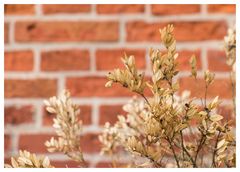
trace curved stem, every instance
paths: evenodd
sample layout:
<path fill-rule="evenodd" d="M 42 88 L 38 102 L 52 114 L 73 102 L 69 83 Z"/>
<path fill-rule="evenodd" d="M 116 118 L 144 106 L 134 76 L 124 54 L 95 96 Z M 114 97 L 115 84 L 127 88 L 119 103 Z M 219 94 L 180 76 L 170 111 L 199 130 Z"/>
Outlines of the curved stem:
<path fill-rule="evenodd" d="M 178 159 L 175 151 L 173 147 L 172 143 L 168 137 L 167 140 L 169 144 L 171 149 L 174 156 L 174 158 L 176 162 L 178 168 L 180 168 L 179 160 Z"/>

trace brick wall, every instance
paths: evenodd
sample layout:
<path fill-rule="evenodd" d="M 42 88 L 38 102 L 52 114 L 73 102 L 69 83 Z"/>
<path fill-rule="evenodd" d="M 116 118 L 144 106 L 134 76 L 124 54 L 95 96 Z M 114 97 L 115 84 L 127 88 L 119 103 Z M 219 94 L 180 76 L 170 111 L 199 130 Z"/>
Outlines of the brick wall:
<path fill-rule="evenodd" d="M 133 94 L 118 86 L 108 89 L 104 87 L 106 72 L 116 67 L 122 66 L 120 58 L 124 51 L 136 56 L 137 66 L 149 75 L 150 67 L 147 55 L 150 47 L 159 48 L 160 44 L 159 28 L 171 23 L 175 24 L 175 32 L 179 54 L 179 69 L 182 71 L 179 76 L 182 91 L 188 87 L 194 96 L 202 96 L 203 81 L 200 77 L 198 84 L 188 78 L 189 72 L 188 59 L 194 52 L 197 56 L 198 70 L 202 71 L 208 68 L 216 74 L 216 80 L 209 90 L 209 98 L 219 95 L 223 101 L 221 110 L 227 117 L 231 112 L 230 106 L 231 102 L 231 89 L 229 85 L 229 68 L 225 63 L 225 55 L 222 50 L 224 37 L 229 26 L 233 26 L 235 22 L 235 5 L 5 5 L 4 37 L 5 47 L 5 56 L 4 60 L 5 70 L 5 111 L 4 115 L 5 129 L 5 157 L 7 162 L 10 156 L 16 154 L 18 149 L 24 149 L 41 154 L 47 154 L 56 166 L 64 167 L 67 162 L 69 167 L 73 167 L 77 164 L 68 160 L 65 156 L 57 154 L 48 154 L 44 146 L 44 141 L 55 133 L 51 127 L 53 116 L 44 110 L 43 100 L 58 93 L 65 88 L 70 90 L 76 102 L 80 105 L 84 127 L 82 145 L 85 156 L 90 166 L 107 167 L 109 158 L 99 155 L 99 142 L 96 135 L 101 131 L 102 125 L 107 121 L 113 123 L 116 119 L 117 114 L 122 113 L 121 107 Z"/>

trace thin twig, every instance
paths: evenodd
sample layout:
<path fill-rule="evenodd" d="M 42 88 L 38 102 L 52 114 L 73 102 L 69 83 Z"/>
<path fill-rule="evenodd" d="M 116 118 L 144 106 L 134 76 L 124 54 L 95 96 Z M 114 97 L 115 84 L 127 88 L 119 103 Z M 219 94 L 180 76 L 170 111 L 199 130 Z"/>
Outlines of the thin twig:
<path fill-rule="evenodd" d="M 148 100 L 143 93 L 139 94 L 141 95 L 149 106 L 150 108 L 151 106 Z"/>
<path fill-rule="evenodd" d="M 180 168 L 179 160 L 178 159 L 175 151 L 173 147 L 172 143 L 168 137 L 167 140 L 170 145 L 170 147 L 174 156 L 174 158 L 177 164 L 177 167 Z"/>
<path fill-rule="evenodd" d="M 219 131 L 216 139 L 216 143 L 215 143 L 213 155 L 212 160 L 212 166 L 215 167 L 216 167 L 215 157 L 217 152 L 217 146 L 221 132 L 222 131 Z"/>
<path fill-rule="evenodd" d="M 183 138 L 183 134 L 181 130 L 180 133 L 182 144 L 182 148 L 183 152 L 185 152 L 189 158 L 192 163 L 194 168 L 198 167 L 197 166 L 192 157 L 188 151 L 185 147 Z"/>
<path fill-rule="evenodd" d="M 205 87 L 205 91 L 204 100 L 204 106 L 206 109 L 206 103 L 207 95 L 208 85 L 206 83 Z"/>
<path fill-rule="evenodd" d="M 206 136 L 202 134 L 198 147 L 196 153 L 194 160 L 195 164 L 197 164 L 197 161 L 196 163 L 198 155 L 202 147 L 206 140 Z"/>

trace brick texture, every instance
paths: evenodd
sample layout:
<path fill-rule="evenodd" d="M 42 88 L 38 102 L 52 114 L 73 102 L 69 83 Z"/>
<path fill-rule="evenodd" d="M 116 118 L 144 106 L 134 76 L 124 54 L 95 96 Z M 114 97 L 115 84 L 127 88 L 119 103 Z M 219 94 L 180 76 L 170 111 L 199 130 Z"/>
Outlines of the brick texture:
<path fill-rule="evenodd" d="M 192 5 L 194 4 L 190 5 L 189 4 L 187 5 L 166 5 L 160 4 L 162 5 L 152 5 L 151 8 L 153 14 L 156 15 L 169 15 L 182 14 L 186 14 L 199 13 L 200 11 L 200 5 Z"/>
<path fill-rule="evenodd" d="M 212 5 L 208 5 L 208 11 L 211 13 L 234 13 L 232 14 L 236 13 L 236 5 L 232 5 L 228 4 L 229 5 L 225 4 L 210 4 Z"/>
<path fill-rule="evenodd" d="M 49 4 L 47 5 L 43 5 L 43 13 L 46 14 L 52 14 L 67 13 L 71 13 L 69 14 L 75 13 L 73 14 L 78 13 L 86 13 L 90 12 L 91 8 L 91 6 L 87 4 L 86 5 L 74 4 L 57 4 L 59 5 L 53 4 Z"/>
<path fill-rule="evenodd" d="M 113 21 L 99 22 L 82 21 L 74 22 L 67 21 L 51 22 L 44 22 L 35 21 L 31 22 L 17 22 L 15 26 L 15 38 L 17 42 L 52 42 L 57 41 L 55 42 L 80 41 L 91 41 L 96 42 L 103 41 L 112 42 L 118 40 L 118 23 Z"/>
<path fill-rule="evenodd" d="M 7 15 L 31 15 L 35 14 L 35 5 L 25 4 L 6 4 L 8 5 L 4 5 L 4 13 Z"/>
<path fill-rule="evenodd" d="M 216 71 L 228 71 L 232 70 L 230 68 L 226 63 L 226 56 L 224 51 L 210 50 L 209 50 L 207 54 L 208 54 L 208 61 L 209 67 L 208 65 L 209 70 Z"/>
<path fill-rule="evenodd" d="M 11 139 L 10 135 L 4 134 L 4 149 L 5 153 L 11 150 Z"/>
<path fill-rule="evenodd" d="M 226 22 L 224 21 L 202 21 L 196 22 L 168 22 L 174 24 L 175 28 L 175 36 L 178 41 L 194 41 L 215 40 L 222 40 L 226 33 L 227 29 Z M 126 27 L 127 33 L 127 41 L 133 42 L 140 41 L 154 41 L 159 42 L 159 34 L 158 29 L 163 27 L 169 23 L 149 23 L 142 21 L 135 21 L 133 22 L 129 22 Z"/>
<path fill-rule="evenodd" d="M 45 141 L 50 140 L 50 138 L 54 135 L 46 134 L 24 134 L 19 136 L 19 146 L 18 144 L 19 149 L 24 150 L 28 150 L 32 152 L 39 153 L 46 153 L 48 152 L 45 145 L 44 146 Z M 33 141 L 34 139 L 34 144 L 33 144 L 32 140 Z"/>
<path fill-rule="evenodd" d="M 127 113 L 123 111 L 122 106 L 124 105 L 103 105 L 101 106 L 100 107 L 100 125 L 104 125 L 107 122 L 111 123 L 109 124 L 114 124 L 117 120 L 118 119 L 117 116 L 119 115 L 123 115 Z"/>
<path fill-rule="evenodd" d="M 231 83 L 229 79 L 215 79 L 215 81 L 209 86 L 207 94 L 207 97 L 212 98 L 219 96 L 219 98 L 224 98 L 229 99 L 231 98 L 231 94 L 229 92 L 231 89 Z M 193 97 L 204 98 L 204 91 L 202 90 L 205 90 L 205 83 L 203 79 L 197 79 L 197 81 L 194 80 L 196 79 L 190 78 L 181 78 L 180 81 L 180 91 L 187 90 L 191 91 L 191 96 Z"/>
<path fill-rule="evenodd" d="M 10 156 L 14 156 L 17 149 L 24 149 L 41 154 L 48 153 L 43 142 L 55 135 L 52 128 L 54 115 L 46 112 L 43 100 L 58 94 L 63 89 L 67 89 L 71 92 L 74 102 L 80 106 L 81 112 L 78 117 L 84 122 L 81 145 L 89 167 L 112 167 L 111 161 L 99 155 L 100 147 L 98 135 L 102 130 L 104 123 L 108 121 L 112 124 L 116 121 L 119 114 L 126 115 L 121 106 L 135 94 L 115 83 L 112 88 L 105 88 L 106 78 L 107 73 L 116 68 L 124 68 L 121 59 L 125 54 L 135 56 L 137 68 L 144 72 L 147 80 L 151 79 L 151 66 L 149 58 L 149 48 L 158 48 L 164 50 L 160 40 L 159 29 L 170 23 L 174 24 L 175 28 L 174 32 L 177 42 L 178 61 L 180 92 L 187 89 L 192 92 L 192 97 L 202 98 L 205 87 L 202 72 L 208 68 L 212 72 L 216 73 L 216 81 L 209 87 L 207 97 L 209 101 L 218 94 L 223 103 L 217 111 L 227 119 L 236 119 L 232 114 L 233 108 L 231 103 L 232 91 L 229 76 L 230 68 L 225 64 L 226 58 L 223 49 L 223 40 L 228 28 L 234 25 L 235 20 L 236 6 L 228 4 L 142 4 L 21 4 L 5 4 L 4 9 L 4 41 L 5 45 L 4 62 L 4 95 L 5 99 L 4 116 L 4 138 L 5 162 L 9 162 Z M 55 167 L 79 167 L 77 163 L 64 156 L 59 157 L 57 153 L 52 153 L 51 160 Z M 190 73 L 189 59 L 194 53 L 197 58 L 197 68 L 199 73 L 197 81 L 188 77 Z M 146 96 L 152 96 L 149 90 L 145 92 Z"/>
<path fill-rule="evenodd" d="M 104 77 L 94 77 L 88 76 L 90 77 L 71 78 L 67 78 L 66 84 L 66 88 L 70 90 L 70 91 L 74 97 L 122 97 L 134 95 L 131 92 L 126 89 L 118 85 L 115 85 L 111 88 L 113 89 L 105 88 L 105 84 L 107 81 L 108 80 Z"/>
<path fill-rule="evenodd" d="M 100 49 L 96 51 L 96 66 L 97 70 L 112 70 L 117 66 L 121 67 L 119 68 L 124 68 L 124 66 L 121 59 L 122 58 L 124 57 L 124 52 L 128 55 L 134 55 L 136 59 L 136 64 L 139 69 L 144 69 L 146 66 L 145 54 L 145 50 L 139 49 L 135 50 L 125 49 L 118 49 L 110 50 L 104 49 Z"/>
<path fill-rule="evenodd" d="M 29 71 L 33 70 L 33 65 L 34 61 L 33 56 L 33 52 L 28 50 L 24 50 L 26 51 L 20 51 L 6 52 L 5 51 L 4 66 L 5 71 Z"/>
<path fill-rule="evenodd" d="M 89 53 L 87 50 L 59 50 L 61 51 L 56 51 L 42 52 L 41 57 L 41 70 L 46 71 L 57 71 L 78 70 L 87 70 L 90 68 L 90 64 Z"/>
<path fill-rule="evenodd" d="M 27 98 L 34 97 L 32 98 L 43 97 L 47 97 L 52 96 L 56 94 L 57 85 L 56 84 L 56 80 L 44 79 L 34 79 L 30 80 L 14 79 L 6 79 L 4 85 L 4 90 L 5 98 L 16 98 L 18 97 L 23 98 Z"/>
<path fill-rule="evenodd" d="M 8 106 L 4 108 L 4 123 L 5 125 L 9 124 L 14 125 L 22 124 L 26 123 L 25 124 L 33 122 L 34 109 L 33 108 L 31 105 L 27 105 L 19 107 L 15 106 Z"/>
<path fill-rule="evenodd" d="M 9 42 L 9 24 L 8 23 L 4 23 L 4 42 L 5 44 Z"/>
<path fill-rule="evenodd" d="M 100 14 L 121 14 L 126 13 L 130 14 L 137 13 L 143 13 L 144 11 L 144 5 L 136 4 L 128 4 L 130 5 L 123 4 L 119 5 L 121 4 L 100 4 L 102 5 L 97 5 L 97 12 Z"/>

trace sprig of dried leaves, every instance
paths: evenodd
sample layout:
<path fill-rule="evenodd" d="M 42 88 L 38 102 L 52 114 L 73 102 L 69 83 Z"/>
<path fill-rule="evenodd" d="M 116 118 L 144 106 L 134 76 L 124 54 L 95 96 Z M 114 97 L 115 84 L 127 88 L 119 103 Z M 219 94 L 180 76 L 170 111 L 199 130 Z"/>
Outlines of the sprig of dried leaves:
<path fill-rule="evenodd" d="M 53 136 L 49 141 L 44 142 L 49 152 L 61 152 L 65 154 L 75 161 L 85 164 L 82 151 L 80 145 L 80 134 L 82 127 L 82 123 L 83 122 L 78 119 L 78 115 L 80 111 L 79 107 L 75 104 L 74 104 L 70 98 L 70 92 L 64 90 L 60 95 L 59 97 L 55 97 L 55 96 L 50 98 L 49 101 L 44 101 L 45 105 L 46 105 L 46 109 L 49 113 L 53 113 L 56 114 L 56 118 L 53 119 L 54 123 L 53 126 L 55 130 L 58 137 L 56 140 Z"/>
<path fill-rule="evenodd" d="M 34 154 L 32 154 L 29 152 L 25 150 L 23 151 L 20 150 L 18 156 L 14 158 L 15 157 L 11 157 L 11 164 L 5 164 L 5 168 L 52 168 L 53 166 L 51 165 L 49 160 L 48 157 L 46 157 L 42 156 L 38 157 Z"/>
<path fill-rule="evenodd" d="M 121 70 L 117 69 L 107 75 L 108 81 L 105 86 L 110 87 L 114 83 L 118 83 L 132 91 L 137 93 L 144 98 L 144 102 L 135 99 L 123 108 L 127 113 L 126 117 L 122 116 L 118 116 L 118 121 L 112 126 L 107 122 L 103 133 L 99 138 L 103 145 L 102 152 L 106 154 L 111 154 L 116 153 L 119 147 L 124 147 L 126 151 L 134 155 L 148 159 L 150 163 L 138 164 L 137 166 L 165 167 L 169 166 L 168 160 L 172 158 L 176 161 L 172 166 L 181 167 L 217 167 L 226 166 L 228 167 L 235 166 L 235 141 L 234 136 L 231 130 L 231 122 L 222 122 L 223 117 L 215 112 L 219 104 L 218 95 L 214 100 L 207 104 L 207 96 L 208 88 L 214 81 L 214 74 L 208 71 L 204 71 L 205 88 L 204 105 L 200 108 L 198 104 L 194 103 L 194 99 L 190 99 L 188 93 L 184 93 L 181 97 L 176 96 L 179 89 L 178 81 L 175 78 L 178 73 L 176 60 L 178 56 L 176 49 L 176 41 L 173 34 L 173 25 L 170 25 L 160 30 L 161 38 L 162 42 L 166 49 L 165 53 L 157 49 L 151 49 L 149 54 L 152 66 L 152 81 L 146 81 L 143 74 L 138 74 L 133 56 L 124 55 L 123 61 L 126 68 Z M 192 77 L 197 78 L 196 58 L 194 55 L 190 58 L 191 72 Z M 147 88 L 151 91 L 152 97 L 147 97 L 143 94 Z M 212 162 L 204 162 L 201 160 L 208 156 L 212 157 Z M 187 135 L 193 139 L 186 139 Z M 127 111 L 126 106 L 130 108 Z"/>

